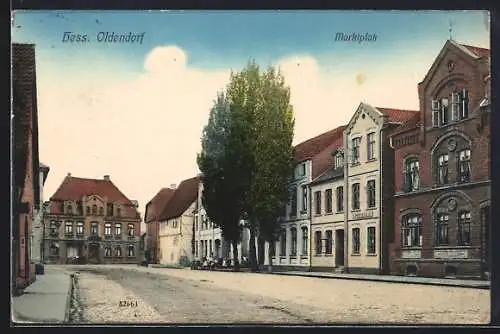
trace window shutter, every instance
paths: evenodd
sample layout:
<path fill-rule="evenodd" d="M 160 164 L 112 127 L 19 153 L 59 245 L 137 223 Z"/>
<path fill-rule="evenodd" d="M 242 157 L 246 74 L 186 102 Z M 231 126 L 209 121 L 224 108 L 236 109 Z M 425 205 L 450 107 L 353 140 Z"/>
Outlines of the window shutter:
<path fill-rule="evenodd" d="M 432 100 L 432 126 L 434 127 L 438 127 L 439 125 L 439 113 L 441 105 L 439 100 Z"/>

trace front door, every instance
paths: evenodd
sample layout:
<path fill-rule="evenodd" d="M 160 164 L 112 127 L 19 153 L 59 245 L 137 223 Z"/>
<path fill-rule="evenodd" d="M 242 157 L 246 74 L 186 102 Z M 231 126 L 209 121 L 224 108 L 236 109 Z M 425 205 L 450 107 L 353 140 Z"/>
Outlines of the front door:
<path fill-rule="evenodd" d="M 100 263 L 100 248 L 99 244 L 94 244 L 92 243 L 88 245 L 88 262 L 91 263 Z"/>
<path fill-rule="evenodd" d="M 341 230 L 336 230 L 335 241 L 336 248 L 335 253 L 335 267 L 344 266 L 344 230 L 340 229 Z"/>

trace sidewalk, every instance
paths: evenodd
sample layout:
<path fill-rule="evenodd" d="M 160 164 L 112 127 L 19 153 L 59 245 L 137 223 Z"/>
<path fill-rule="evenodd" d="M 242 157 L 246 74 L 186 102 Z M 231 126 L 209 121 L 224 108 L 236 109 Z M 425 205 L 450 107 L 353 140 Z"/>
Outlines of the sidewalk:
<path fill-rule="evenodd" d="M 384 282 L 392 283 L 421 284 L 443 286 L 489 289 L 490 287 L 490 281 L 482 280 L 470 280 L 430 278 L 420 277 L 397 276 L 383 275 L 368 275 L 322 272 L 311 272 L 289 271 L 285 271 L 281 272 L 274 272 L 271 274 L 280 275 L 285 275 L 334 279 L 345 279 Z"/>
<path fill-rule="evenodd" d="M 24 294 L 18 297 L 12 297 L 11 311 L 12 317 L 12 321 L 19 323 L 25 322 L 46 323 L 61 323 L 67 321 L 69 307 L 71 282 L 69 274 L 59 269 L 46 265 L 44 275 L 38 275 L 35 282 L 33 283 L 24 290 Z"/>

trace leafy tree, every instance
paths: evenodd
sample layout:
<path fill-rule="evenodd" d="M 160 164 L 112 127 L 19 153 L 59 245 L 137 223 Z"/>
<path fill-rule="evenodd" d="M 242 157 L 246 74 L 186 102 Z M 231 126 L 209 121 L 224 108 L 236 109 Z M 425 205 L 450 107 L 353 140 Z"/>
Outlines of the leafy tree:
<path fill-rule="evenodd" d="M 275 248 L 274 244 L 277 238 L 280 225 L 279 219 L 288 200 L 289 195 L 288 184 L 293 166 L 293 148 L 292 144 L 294 131 L 294 124 L 293 109 L 290 103 L 290 90 L 285 84 L 285 80 L 281 73 L 270 66 L 265 72 L 261 74 L 260 85 L 259 102 L 254 110 L 254 125 L 257 130 L 254 137 L 253 154 L 254 169 L 247 204 L 251 209 L 254 219 L 258 221 L 259 253 L 259 264 L 264 265 L 264 250 L 265 240 L 269 245 L 269 267 L 272 271 L 272 258 Z"/>
<path fill-rule="evenodd" d="M 219 93 L 210 114 L 209 121 L 203 132 L 202 143 L 202 151 L 198 156 L 197 160 L 199 168 L 202 173 L 203 190 L 202 195 L 202 202 L 209 219 L 221 227 L 222 233 L 225 239 L 231 242 L 233 250 L 233 257 L 235 261 L 235 270 L 238 270 L 238 251 L 237 246 L 240 239 L 240 219 L 248 181 L 244 177 L 247 168 L 244 157 L 240 153 L 245 144 L 245 133 L 244 118 L 237 112 L 232 112 L 227 94 Z M 231 75 L 232 82 L 236 81 L 235 76 Z"/>

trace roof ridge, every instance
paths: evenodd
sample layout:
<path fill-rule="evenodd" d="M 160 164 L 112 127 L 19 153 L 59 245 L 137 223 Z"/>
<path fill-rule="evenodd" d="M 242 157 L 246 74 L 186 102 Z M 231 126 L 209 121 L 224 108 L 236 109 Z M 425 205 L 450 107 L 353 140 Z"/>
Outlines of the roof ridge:
<path fill-rule="evenodd" d="M 310 138 L 295 145 L 295 147 L 296 147 L 302 144 L 309 142 L 322 136 L 328 134 L 332 133 L 339 130 L 340 128 L 344 128 L 348 125 L 341 125 L 334 128 L 332 129 L 324 132 L 320 134 Z"/>

